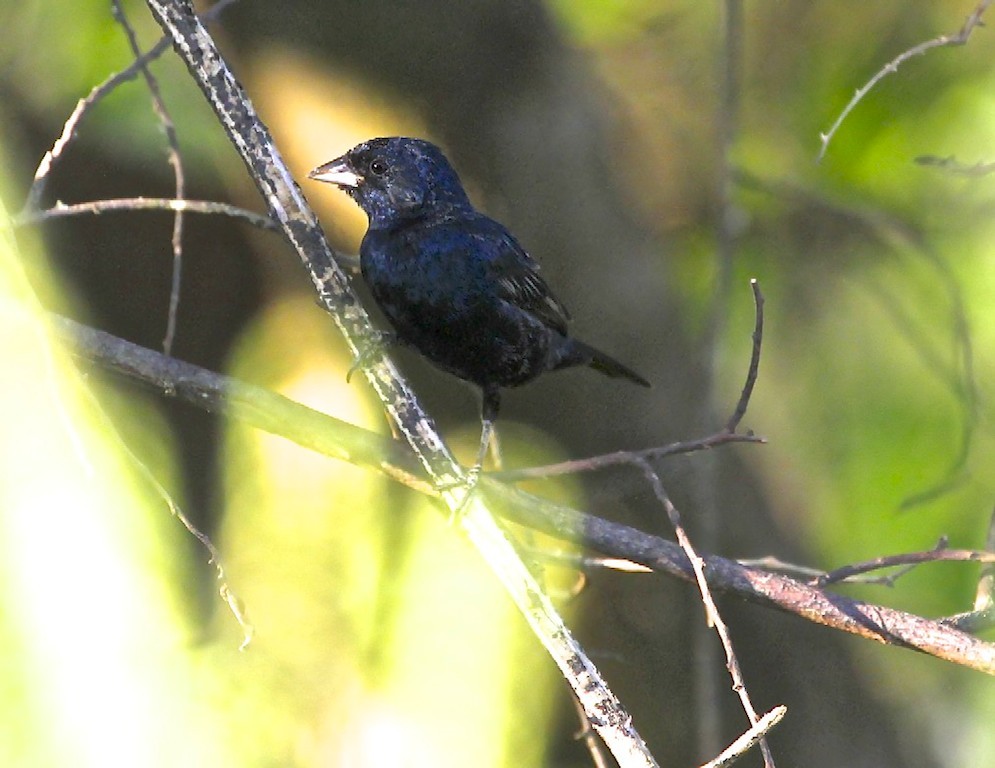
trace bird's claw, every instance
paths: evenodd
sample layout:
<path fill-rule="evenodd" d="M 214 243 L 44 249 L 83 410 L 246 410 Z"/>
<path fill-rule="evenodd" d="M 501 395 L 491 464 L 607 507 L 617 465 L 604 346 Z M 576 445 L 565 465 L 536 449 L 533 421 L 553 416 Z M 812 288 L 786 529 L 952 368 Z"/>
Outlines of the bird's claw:
<path fill-rule="evenodd" d="M 347 385 L 356 371 L 367 367 L 370 361 L 381 354 L 383 346 L 397 343 L 397 338 L 394 333 L 376 330 L 359 344 L 357 356 L 348 370 L 345 378 Z"/>
<path fill-rule="evenodd" d="M 440 492 L 462 489 L 463 493 L 458 503 L 452 509 L 449 518 L 449 524 L 454 524 L 462 517 L 479 481 L 482 467 L 478 464 L 469 469 L 461 479 L 436 486 Z"/>

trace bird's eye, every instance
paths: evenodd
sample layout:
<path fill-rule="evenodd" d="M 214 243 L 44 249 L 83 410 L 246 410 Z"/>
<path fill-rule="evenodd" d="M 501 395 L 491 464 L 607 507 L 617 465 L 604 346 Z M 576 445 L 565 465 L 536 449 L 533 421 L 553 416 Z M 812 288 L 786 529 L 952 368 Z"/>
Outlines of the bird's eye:
<path fill-rule="evenodd" d="M 377 176 L 381 176 L 387 171 L 387 166 L 385 162 L 379 159 L 375 159 L 370 162 L 369 169 L 371 173 Z"/>

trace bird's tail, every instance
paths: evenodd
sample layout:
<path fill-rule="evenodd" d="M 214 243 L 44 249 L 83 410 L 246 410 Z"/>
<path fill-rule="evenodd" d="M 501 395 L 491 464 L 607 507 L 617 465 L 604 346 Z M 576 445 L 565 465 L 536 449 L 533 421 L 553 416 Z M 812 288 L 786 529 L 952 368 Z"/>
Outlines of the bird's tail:
<path fill-rule="evenodd" d="M 570 339 L 569 350 L 568 354 L 563 357 L 556 368 L 560 368 L 573 365 L 587 365 L 605 375 L 615 378 L 622 378 L 645 387 L 651 387 L 650 382 L 634 371 L 605 353 L 575 339 Z"/>

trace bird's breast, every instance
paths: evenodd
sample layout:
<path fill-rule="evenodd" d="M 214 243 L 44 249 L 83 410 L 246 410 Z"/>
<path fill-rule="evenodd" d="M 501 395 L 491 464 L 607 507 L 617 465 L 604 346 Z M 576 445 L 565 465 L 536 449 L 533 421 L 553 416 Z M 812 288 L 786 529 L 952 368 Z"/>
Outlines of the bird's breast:
<path fill-rule="evenodd" d="M 361 250 L 361 269 L 375 301 L 402 340 L 444 370 L 481 386 L 515 386 L 529 381 L 551 367 L 556 344 L 564 338 L 530 313 L 505 300 L 483 262 L 451 242 L 425 239 L 415 245 L 405 239 L 367 236 Z"/>

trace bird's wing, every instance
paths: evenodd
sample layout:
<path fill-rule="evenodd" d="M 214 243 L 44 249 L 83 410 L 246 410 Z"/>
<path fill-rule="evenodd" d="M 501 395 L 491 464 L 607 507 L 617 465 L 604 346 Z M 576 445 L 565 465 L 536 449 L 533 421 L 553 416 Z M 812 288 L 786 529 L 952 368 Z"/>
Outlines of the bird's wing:
<path fill-rule="evenodd" d="M 485 250 L 490 251 L 488 260 L 491 277 L 497 286 L 501 298 L 539 318 L 543 323 L 565 335 L 570 317 L 568 310 L 553 294 L 539 272 L 539 265 L 504 228 L 494 222 L 488 222 L 495 225 L 494 229 L 478 233 L 491 247 Z"/>

